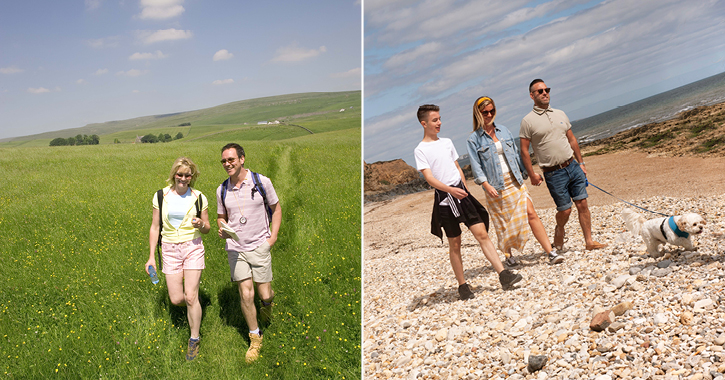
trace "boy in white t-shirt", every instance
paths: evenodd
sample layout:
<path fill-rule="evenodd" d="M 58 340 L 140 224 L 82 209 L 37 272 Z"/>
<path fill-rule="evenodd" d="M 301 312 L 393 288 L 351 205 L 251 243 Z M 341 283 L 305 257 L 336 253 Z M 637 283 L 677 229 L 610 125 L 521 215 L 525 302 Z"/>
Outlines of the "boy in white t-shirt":
<path fill-rule="evenodd" d="M 441 125 L 439 106 L 427 104 L 419 107 L 417 115 L 419 121 L 424 129 L 424 138 L 414 150 L 417 168 L 424 176 L 427 182 L 436 190 L 430 232 L 442 239 L 441 227 L 445 231 L 449 244 L 449 256 L 454 273 L 459 285 L 458 290 L 460 298 L 464 300 L 475 297 L 465 280 L 461 252 L 461 234 L 460 223 L 465 223 L 479 243 L 484 254 L 498 274 L 503 290 L 508 289 L 521 280 L 523 276 L 504 268 L 494 246 L 487 233 L 489 221 L 487 210 L 468 192 L 465 182 L 465 177 L 457 161 L 458 155 L 451 139 L 438 137 Z"/>

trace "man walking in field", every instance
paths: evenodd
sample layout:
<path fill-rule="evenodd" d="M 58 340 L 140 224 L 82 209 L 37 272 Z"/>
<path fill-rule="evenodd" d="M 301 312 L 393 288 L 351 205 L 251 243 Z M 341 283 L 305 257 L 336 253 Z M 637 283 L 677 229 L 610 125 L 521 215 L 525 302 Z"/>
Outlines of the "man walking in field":
<path fill-rule="evenodd" d="M 243 148 L 239 144 L 229 143 L 222 148 L 221 162 L 229 177 L 217 190 L 217 213 L 220 237 L 226 239 L 226 248 L 232 281 L 238 284 L 242 312 L 249 328 L 250 345 L 245 357 L 247 364 L 257 360 L 262 344 L 262 333 L 259 328 L 254 300 L 255 284 L 262 303 L 260 313 L 265 320 L 271 318 L 272 304 L 274 293 L 271 287 L 272 275 L 271 248 L 276 242 L 281 221 L 281 208 L 277 195 L 271 182 L 268 178 L 244 168 L 245 156 Z M 271 219 L 267 208 L 271 208 Z"/>
<path fill-rule="evenodd" d="M 424 176 L 427 182 L 436 189 L 431 226 L 431 232 L 442 239 L 441 226 L 444 230 L 449 242 L 449 255 L 453 271 L 457 281 L 460 299 L 465 300 L 475 296 L 465 280 L 461 252 L 461 232 L 460 223 L 465 223 L 478 242 L 485 256 L 491 263 L 494 269 L 498 273 L 500 282 L 504 291 L 523 279 L 522 276 L 504 268 L 494 246 L 487 233 L 489 219 L 486 209 L 469 193 L 465 184 L 465 177 L 457 161 L 459 155 L 450 139 L 437 137 L 440 131 L 441 121 L 438 106 L 428 104 L 419 107 L 417 115 L 419 121 L 424 129 L 424 137 L 415 150 L 416 167 Z"/>
<path fill-rule="evenodd" d="M 534 102 L 534 109 L 523 118 L 520 128 L 521 157 L 532 184 L 537 187 L 543 181 L 542 176 L 534 172 L 529 152 L 529 145 L 531 144 L 545 178 L 548 189 L 557 206 L 554 248 L 558 251 L 562 251 L 565 237 L 565 227 L 571 212 L 572 201 L 577 207 L 580 225 L 585 239 L 585 250 L 593 250 L 603 248 L 608 245 L 594 241 L 591 234 L 591 217 L 587 202 L 587 173 L 576 138 L 571 129 L 571 125 L 567 116 L 563 111 L 551 108 L 549 94 L 550 90 L 541 79 L 535 79 L 529 86 L 530 96 Z"/>

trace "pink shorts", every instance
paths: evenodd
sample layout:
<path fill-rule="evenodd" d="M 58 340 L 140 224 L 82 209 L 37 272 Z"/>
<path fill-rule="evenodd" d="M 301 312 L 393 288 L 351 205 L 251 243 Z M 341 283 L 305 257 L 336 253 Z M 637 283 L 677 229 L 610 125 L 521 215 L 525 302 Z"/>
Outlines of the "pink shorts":
<path fill-rule="evenodd" d="M 184 270 L 200 270 L 205 268 L 204 252 L 205 252 L 201 237 L 192 240 L 180 243 L 168 243 L 162 242 L 162 253 L 163 267 L 162 272 L 165 274 L 175 274 L 180 273 Z"/>

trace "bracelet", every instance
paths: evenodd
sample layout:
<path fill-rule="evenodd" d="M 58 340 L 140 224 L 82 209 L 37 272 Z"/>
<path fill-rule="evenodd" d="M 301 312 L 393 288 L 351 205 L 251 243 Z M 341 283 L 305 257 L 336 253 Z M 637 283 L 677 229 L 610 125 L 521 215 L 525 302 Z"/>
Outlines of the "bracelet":
<path fill-rule="evenodd" d="M 580 166 L 585 165 L 585 164 L 586 163 L 583 162 L 579 163 Z"/>

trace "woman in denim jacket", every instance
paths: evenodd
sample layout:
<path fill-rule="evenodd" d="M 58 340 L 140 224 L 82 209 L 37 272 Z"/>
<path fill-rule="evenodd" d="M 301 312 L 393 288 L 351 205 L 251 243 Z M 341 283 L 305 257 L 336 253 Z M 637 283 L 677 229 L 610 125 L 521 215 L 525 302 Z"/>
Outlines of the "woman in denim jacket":
<path fill-rule="evenodd" d="M 527 222 L 535 237 L 546 252 L 552 264 L 563 262 L 563 258 L 553 252 L 547 233 L 535 210 L 524 181 L 528 176 L 523 167 L 519 150 L 509 130 L 503 126 L 497 126 L 494 122 L 496 111 L 494 100 L 485 96 L 477 99 L 473 106 L 473 131 L 467 140 L 467 147 L 475 182 L 483 187 L 486 197 L 487 208 L 491 215 L 496 231 L 499 249 L 507 256 L 505 263 L 510 266 L 518 265 L 517 261 L 512 255 L 512 249 L 522 252 L 529 237 L 528 233 Z"/>

